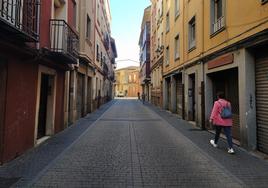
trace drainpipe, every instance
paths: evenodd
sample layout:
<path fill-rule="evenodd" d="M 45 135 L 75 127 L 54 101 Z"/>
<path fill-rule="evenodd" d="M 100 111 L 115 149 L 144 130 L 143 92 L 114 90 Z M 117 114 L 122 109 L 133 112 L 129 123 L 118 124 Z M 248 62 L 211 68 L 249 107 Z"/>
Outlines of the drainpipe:
<path fill-rule="evenodd" d="M 93 60 L 94 72 L 93 77 L 95 74 L 95 78 L 97 77 L 97 76 L 96 72 L 98 71 L 95 63 L 96 57 L 95 58 L 96 54 L 96 10 L 97 6 L 96 8 L 97 3 L 95 2 L 98 0 L 93 0 L 93 4 L 94 10 L 93 8 L 94 20 L 94 33 L 93 48 Z M 92 78 L 92 90 L 93 88 L 92 100 L 93 102 L 93 98 L 94 94 L 96 99 L 97 96 L 96 94 L 97 90 L 97 84 L 95 86 L 95 90 L 93 89 L 94 85 L 93 83 L 96 83 L 96 80 L 95 82 L 94 77 Z"/>
<path fill-rule="evenodd" d="M 201 63 L 202 68 L 202 72 L 203 80 L 201 83 L 201 105 L 202 103 L 201 108 L 201 126 L 202 130 L 205 130 L 206 124 L 206 114 L 205 109 L 206 111 L 205 104 L 205 75 L 204 64 L 203 59 Z M 204 2 L 205 4 L 204 0 L 202 0 L 202 45 L 201 58 L 203 57 L 204 53 L 204 32 L 205 34 L 204 27 L 205 29 L 204 25 L 205 21 L 204 18 L 205 20 L 204 13 Z"/>
<path fill-rule="evenodd" d="M 182 98 L 183 98 L 182 103 L 183 107 L 182 105 L 182 119 L 186 120 L 185 109 L 185 105 L 186 107 L 185 100 L 186 102 L 185 97 L 188 95 L 185 95 L 185 61 L 186 45 L 185 43 L 186 39 L 185 41 L 186 36 L 185 31 L 185 19 L 186 21 L 185 16 L 185 10 L 186 0 L 184 0 L 183 3 L 182 13 L 183 19 L 182 24 L 183 22 L 182 33 L 182 42 L 183 46 L 182 44 L 183 49 L 182 58 L 183 66 L 182 71 L 183 69 L 182 78 L 182 87 L 183 93 L 181 94 L 183 94 Z"/>
<path fill-rule="evenodd" d="M 38 42 L 36 44 L 36 49 L 39 50 L 40 48 L 40 40 L 39 42 L 40 38 L 40 14 L 41 10 L 40 12 L 41 3 L 40 0 L 36 0 L 37 6 L 38 4 L 37 13 L 37 28 Z"/>

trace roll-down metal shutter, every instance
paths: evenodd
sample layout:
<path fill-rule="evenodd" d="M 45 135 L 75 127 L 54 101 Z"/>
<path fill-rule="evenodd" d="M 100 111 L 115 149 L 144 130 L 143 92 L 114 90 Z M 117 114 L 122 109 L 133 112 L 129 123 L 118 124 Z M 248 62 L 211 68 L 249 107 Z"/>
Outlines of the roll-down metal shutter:
<path fill-rule="evenodd" d="M 257 142 L 258 148 L 260 151 L 268 154 L 268 57 L 266 58 L 257 60 L 256 63 L 256 109 L 257 129 Z"/>

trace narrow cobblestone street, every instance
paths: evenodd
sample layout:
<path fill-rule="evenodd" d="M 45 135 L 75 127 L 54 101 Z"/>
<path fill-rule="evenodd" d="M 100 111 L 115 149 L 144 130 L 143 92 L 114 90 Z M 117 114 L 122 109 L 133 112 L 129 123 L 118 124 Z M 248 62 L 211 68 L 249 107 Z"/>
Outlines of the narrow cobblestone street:
<path fill-rule="evenodd" d="M 12 186 L 17 187 L 118 187 L 200 187 L 265 187 L 268 182 L 268 163 L 235 146 L 236 154 L 232 155 L 227 154 L 224 141 L 219 143 L 220 147 L 216 149 L 208 145 L 208 139 L 213 136 L 206 131 L 193 131 L 193 126 L 164 111 L 158 109 L 148 104 L 143 105 L 139 100 L 118 100 L 110 103 L 103 111 L 95 116 L 82 119 L 76 127 L 86 124 L 92 124 L 81 131 L 73 141 L 68 144 L 62 144 L 62 149 L 58 151 L 52 149 L 65 140 L 53 137 L 54 141 L 44 143 L 40 148 L 47 146 L 42 150 L 50 150 L 49 155 L 41 155 L 42 149 L 32 151 L 18 159 L 0 168 L 0 176 L 10 176 L 12 170 L 24 172 L 16 177 L 21 176 L 19 181 Z M 60 135 L 68 134 L 68 130 Z M 40 163 L 46 163 L 41 168 Z M 36 165 L 30 165 L 31 161 Z M 96 121 L 92 122 L 95 117 Z"/>

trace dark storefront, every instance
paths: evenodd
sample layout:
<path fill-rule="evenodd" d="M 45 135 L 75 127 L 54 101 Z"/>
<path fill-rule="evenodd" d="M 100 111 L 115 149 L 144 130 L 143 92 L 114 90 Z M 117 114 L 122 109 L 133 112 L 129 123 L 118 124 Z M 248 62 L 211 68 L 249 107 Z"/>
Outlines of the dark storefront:
<path fill-rule="evenodd" d="M 213 101 L 217 100 L 216 98 L 216 94 L 218 91 L 222 91 L 226 94 L 226 99 L 230 101 L 231 102 L 233 117 L 233 130 L 232 134 L 235 139 L 240 140 L 240 136 L 239 109 L 239 104 L 238 77 L 238 68 L 233 68 L 231 69 L 230 69 L 213 73 L 212 73 L 208 75 L 212 81 L 213 87 Z"/>

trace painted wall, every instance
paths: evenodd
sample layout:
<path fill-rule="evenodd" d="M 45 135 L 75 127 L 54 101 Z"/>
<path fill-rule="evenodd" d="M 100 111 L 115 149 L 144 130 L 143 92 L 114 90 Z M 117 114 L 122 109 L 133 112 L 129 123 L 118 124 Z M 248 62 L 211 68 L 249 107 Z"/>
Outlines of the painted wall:
<path fill-rule="evenodd" d="M 68 0 L 68 20 L 67 18 L 69 26 L 71 26 L 72 29 L 77 30 L 78 21 L 78 17 L 76 16 L 75 18 L 77 19 L 74 19 L 75 14 L 74 9 L 75 6 L 76 8 L 76 14 L 78 13 L 79 7 L 76 1 L 77 0 Z"/>
<path fill-rule="evenodd" d="M 184 37 L 186 37 L 184 31 L 189 27 L 184 26 L 183 28 L 182 25 L 187 23 L 182 22 L 185 18 L 184 19 L 183 5 L 184 7 L 183 1 L 179 1 L 179 13 L 175 15 L 175 2 L 174 0 L 170 0 L 168 1 L 164 1 L 164 10 L 163 17 L 164 15 L 163 22 L 164 22 L 162 30 L 164 35 L 164 47 L 165 45 L 164 52 L 164 53 L 163 75 L 167 74 L 180 66 L 181 66 L 184 61 L 184 51 L 186 48 L 186 46 L 184 46 Z M 177 58 L 175 56 L 175 39 L 178 35 L 180 44 L 179 46 L 180 50 L 179 55 L 181 57 Z M 167 57 L 166 56 L 166 47 L 169 46 L 169 63 L 167 66 L 166 61 Z M 167 13 L 169 13 L 169 20 L 170 24 L 168 33 L 166 30 L 167 20 Z M 195 15 L 195 13 L 191 13 L 191 15 Z"/>
<path fill-rule="evenodd" d="M 56 101 L 55 118 L 55 134 L 63 130 L 64 128 L 64 107 L 65 85 L 65 72 L 63 71 L 58 70 L 57 73 L 56 91 Z"/>
<path fill-rule="evenodd" d="M 6 112 L 4 132 L 4 136 L 3 161 L 5 162 L 14 158 L 21 154 L 26 150 L 34 146 L 34 135 L 36 102 L 36 98 L 38 71 L 38 64 L 33 63 L 29 62 L 21 62 L 24 60 L 18 59 L 13 58 L 9 59 L 8 66 L 8 70 L 6 104 Z"/>
<path fill-rule="evenodd" d="M 92 0 L 90 1 L 80 1 L 79 8 L 79 27 L 80 47 L 80 52 L 82 56 L 86 58 L 93 63 L 94 61 L 94 50 L 95 46 L 94 41 L 95 36 L 94 29 L 94 18 L 95 20 L 94 13 L 95 13 L 94 8 L 94 1 Z M 88 15 L 91 21 L 91 24 L 90 29 L 91 27 L 90 34 L 90 38 L 86 37 L 87 23 L 87 17 Z"/>
<path fill-rule="evenodd" d="M 41 11 L 40 18 L 40 46 L 41 48 L 46 47 L 50 47 L 50 25 L 49 21 L 51 18 L 51 13 L 52 13 L 50 8 L 47 7 L 52 7 L 52 0 L 44 0 L 46 1 L 42 1 Z"/>
<path fill-rule="evenodd" d="M 260 1 L 246 1 L 242 0 L 230 1 L 225 0 L 225 13 L 226 21 L 225 19 L 226 26 L 224 30 L 216 35 L 212 37 L 210 34 L 211 21 L 210 20 L 210 1 L 204 1 L 204 33 L 204 56 L 232 44 L 238 41 L 253 35 L 263 30 L 268 28 L 268 22 L 267 18 L 268 14 L 268 3 L 262 5 Z"/>

